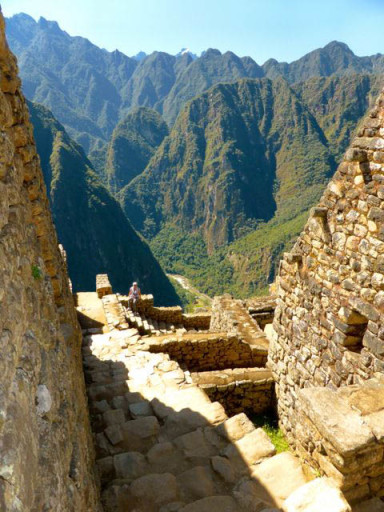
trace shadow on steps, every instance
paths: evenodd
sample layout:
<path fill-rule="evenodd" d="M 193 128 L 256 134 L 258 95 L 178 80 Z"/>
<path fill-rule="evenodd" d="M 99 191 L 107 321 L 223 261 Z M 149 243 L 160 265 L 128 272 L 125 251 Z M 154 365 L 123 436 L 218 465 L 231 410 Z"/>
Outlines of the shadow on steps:
<path fill-rule="evenodd" d="M 151 353 L 133 337 L 134 343 L 124 338 L 124 332 L 113 333 L 85 335 L 83 350 L 85 372 L 97 461 L 101 479 L 103 504 L 106 512 L 216 512 L 257 512 L 278 510 L 284 500 L 307 480 L 297 459 L 289 451 L 275 456 L 275 448 L 263 430 L 255 427 L 243 413 L 228 419 L 222 406 L 216 402 L 212 403 L 206 394 L 194 384 L 188 384 L 178 364 L 163 353 Z"/>

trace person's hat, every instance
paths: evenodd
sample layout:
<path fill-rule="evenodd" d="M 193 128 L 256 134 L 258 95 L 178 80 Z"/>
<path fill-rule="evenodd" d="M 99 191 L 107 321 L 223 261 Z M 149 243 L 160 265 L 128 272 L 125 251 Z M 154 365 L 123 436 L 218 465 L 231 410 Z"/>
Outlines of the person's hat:
<path fill-rule="evenodd" d="M 137 282 L 132 282 L 134 283 L 132 284 L 137 286 Z"/>

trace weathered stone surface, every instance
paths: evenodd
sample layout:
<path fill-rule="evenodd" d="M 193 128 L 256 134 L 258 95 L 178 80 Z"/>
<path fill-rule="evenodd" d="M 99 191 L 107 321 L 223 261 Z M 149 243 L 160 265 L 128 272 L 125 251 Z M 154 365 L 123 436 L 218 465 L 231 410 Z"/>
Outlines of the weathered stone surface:
<path fill-rule="evenodd" d="M 217 474 L 227 483 L 233 483 L 235 480 L 235 473 L 234 469 L 230 463 L 226 458 L 218 456 L 213 456 L 211 460 L 212 467 Z"/>
<path fill-rule="evenodd" d="M 229 496 L 213 496 L 211 497 L 204 498 L 188 505 L 181 509 L 181 512 L 238 512 L 238 506 L 233 498 Z"/>
<path fill-rule="evenodd" d="M 179 494 L 177 482 L 175 476 L 169 473 L 165 473 L 161 474 L 152 474 L 146 475 L 134 481 L 131 485 L 130 490 L 133 496 L 145 501 L 159 505 L 177 501 Z"/>
<path fill-rule="evenodd" d="M 378 498 L 373 498 L 373 499 L 366 501 L 354 506 L 352 510 L 352 512 L 384 512 L 384 502 L 382 501 Z"/>
<path fill-rule="evenodd" d="M 283 504 L 283 512 L 351 512 L 351 508 L 336 485 L 330 479 L 324 478 L 319 478 L 306 484 L 295 491 Z"/>
<path fill-rule="evenodd" d="M 113 457 L 113 462 L 116 473 L 117 478 L 121 478 L 129 480 L 133 480 L 145 474 L 147 467 L 147 463 L 145 457 L 141 454 L 137 452 L 127 452 L 118 454 Z"/>
<path fill-rule="evenodd" d="M 142 401 L 142 402 L 135 403 L 130 405 L 129 408 L 131 414 L 134 419 L 144 416 L 149 416 L 153 415 L 153 412 L 150 404 L 146 401 Z"/>
<path fill-rule="evenodd" d="M 0 279 L 0 342 L 1 346 L 0 375 L 1 414 L 0 429 L 1 462 L 0 467 L 0 510 L 60 510 L 85 512 L 99 510 L 99 502 L 92 441 L 80 355 L 81 333 L 77 320 L 64 259 L 60 251 L 37 154 L 27 108 L 17 75 L 16 59 L 9 51 L 5 37 L 4 19 L 0 13 Z"/>
<path fill-rule="evenodd" d="M 237 467 L 242 460 L 243 464 L 250 465 L 257 463 L 263 458 L 272 456 L 276 453 L 276 449 L 263 429 L 259 428 L 247 434 L 240 439 L 231 444 L 225 449 L 224 454 L 232 462 L 237 463 Z"/>
<path fill-rule="evenodd" d="M 311 388 L 299 392 L 301 403 L 307 415 L 313 422 L 324 436 L 336 448 L 339 453 L 346 455 L 362 449 L 374 442 L 374 437 L 371 431 L 364 422 L 359 414 L 352 409 L 345 400 L 341 398 L 334 392 L 328 389 L 316 388 Z M 346 434 L 353 432 L 353 435 Z"/>
<path fill-rule="evenodd" d="M 217 428 L 217 432 L 222 436 L 230 441 L 236 441 L 240 439 L 245 435 L 251 432 L 255 429 L 254 425 L 244 413 L 240 413 L 228 419 L 221 424 Z"/>
<path fill-rule="evenodd" d="M 283 501 L 289 497 L 295 490 L 307 483 L 307 479 L 304 474 L 301 463 L 298 458 L 289 452 L 283 452 L 263 461 L 261 464 L 257 465 L 252 472 L 252 476 L 274 499 L 277 505 L 281 505 Z"/>
<path fill-rule="evenodd" d="M 183 496 L 187 497 L 188 501 L 192 499 L 194 500 L 214 495 L 215 493 L 215 489 L 210 468 L 206 466 L 196 466 L 191 469 L 180 474 L 177 479 Z"/>

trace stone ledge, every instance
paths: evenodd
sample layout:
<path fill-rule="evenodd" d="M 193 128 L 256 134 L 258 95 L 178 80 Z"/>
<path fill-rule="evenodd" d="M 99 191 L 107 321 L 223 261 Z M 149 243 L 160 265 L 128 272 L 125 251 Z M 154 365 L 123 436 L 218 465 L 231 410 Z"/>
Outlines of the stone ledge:
<path fill-rule="evenodd" d="M 326 388 L 311 388 L 300 390 L 298 393 L 300 404 L 304 412 L 315 425 L 319 431 L 324 437 L 337 451 L 341 455 L 346 456 L 358 451 L 362 451 L 375 443 L 375 437 L 370 429 L 363 420 L 358 412 L 354 411 L 345 399 L 342 398 L 338 393 Z M 348 434 L 353 432 L 353 436 Z"/>

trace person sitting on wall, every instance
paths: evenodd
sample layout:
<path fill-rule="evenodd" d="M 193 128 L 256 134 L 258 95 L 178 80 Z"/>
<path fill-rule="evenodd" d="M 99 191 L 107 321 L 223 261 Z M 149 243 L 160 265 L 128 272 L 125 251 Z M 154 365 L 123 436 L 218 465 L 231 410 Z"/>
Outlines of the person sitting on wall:
<path fill-rule="evenodd" d="M 135 316 L 137 313 L 137 304 L 139 300 L 141 297 L 141 292 L 139 287 L 138 286 L 137 282 L 133 282 L 133 284 L 130 289 L 129 292 L 128 300 L 130 309 L 134 312 Z"/>

